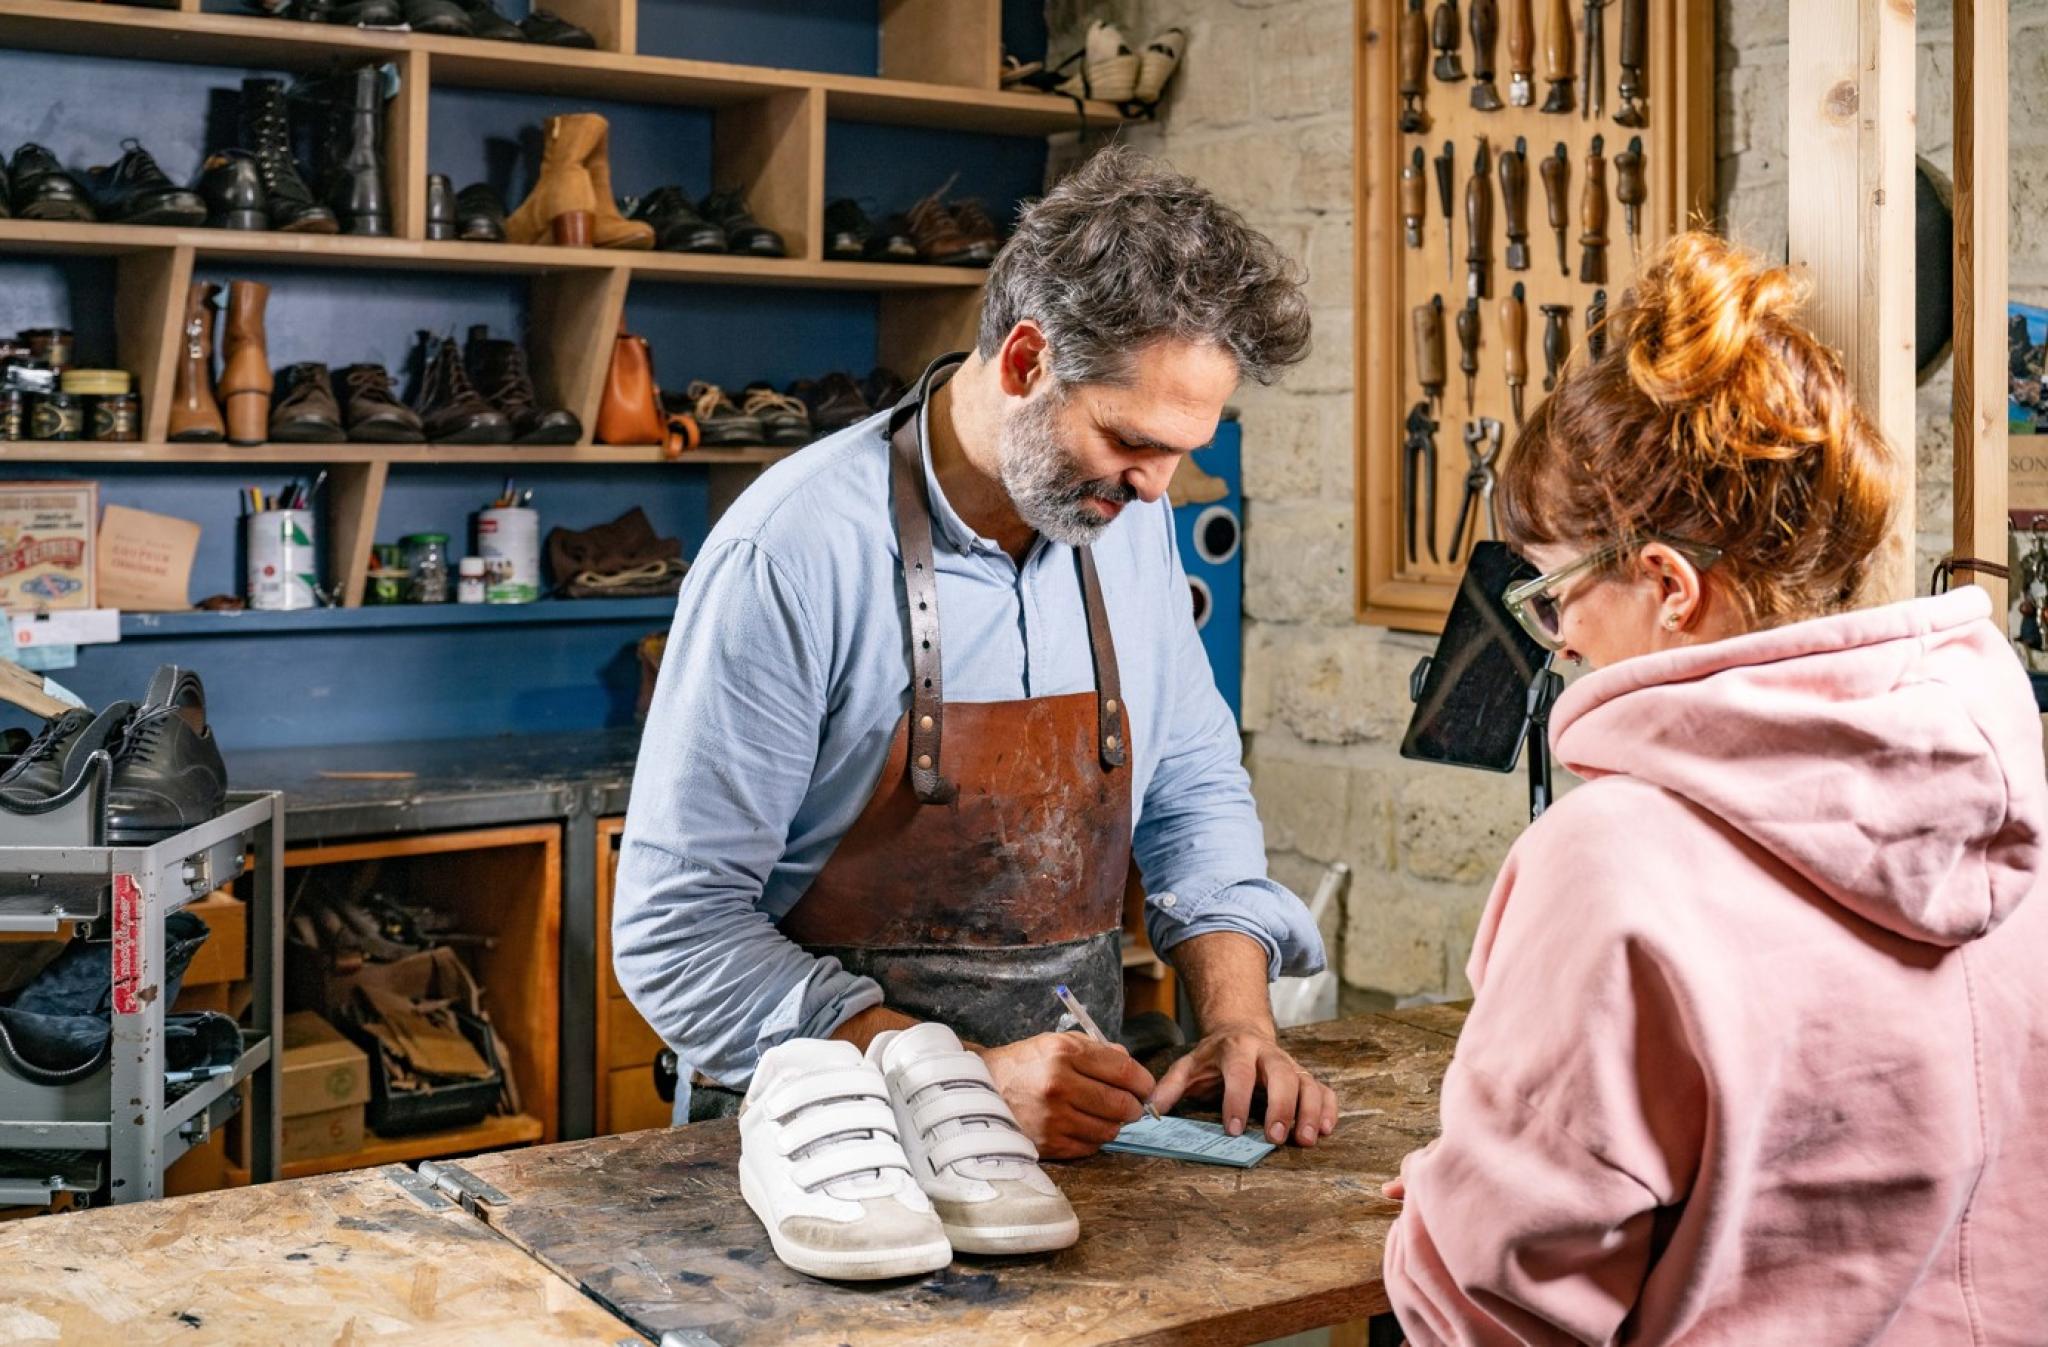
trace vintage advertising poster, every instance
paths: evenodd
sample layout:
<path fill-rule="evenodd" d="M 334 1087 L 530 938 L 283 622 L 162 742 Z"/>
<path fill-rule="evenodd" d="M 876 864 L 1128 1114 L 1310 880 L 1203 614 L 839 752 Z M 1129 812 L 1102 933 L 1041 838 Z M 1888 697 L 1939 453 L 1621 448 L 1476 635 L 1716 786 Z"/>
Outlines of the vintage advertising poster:
<path fill-rule="evenodd" d="M 27 612 L 93 608 L 94 604 L 93 569 L 97 487 L 96 482 L 53 481 L 0 483 L 0 611 Z"/>

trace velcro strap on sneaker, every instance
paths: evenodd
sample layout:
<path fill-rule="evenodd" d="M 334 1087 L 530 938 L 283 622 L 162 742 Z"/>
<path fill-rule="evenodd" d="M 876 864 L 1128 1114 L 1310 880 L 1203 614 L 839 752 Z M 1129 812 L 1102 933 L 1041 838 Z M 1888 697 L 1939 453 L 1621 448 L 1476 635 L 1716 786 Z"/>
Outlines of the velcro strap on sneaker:
<path fill-rule="evenodd" d="M 1034 1162 L 1038 1159 L 1038 1153 L 1032 1143 L 1020 1132 L 1007 1127 L 968 1128 L 933 1145 L 926 1155 L 934 1169 L 943 1169 L 963 1160 L 976 1159 L 1011 1159 Z"/>
<path fill-rule="evenodd" d="M 859 1066 L 838 1067 L 790 1078 L 777 1086 L 761 1104 L 778 1121 L 799 1110 L 828 1100 L 844 1098 L 873 1098 L 887 1101 L 887 1084 L 873 1067 L 863 1064 Z"/>
<path fill-rule="evenodd" d="M 913 1118 L 920 1133 L 928 1133 L 941 1123 L 972 1117 L 997 1118 L 1007 1125 L 1014 1126 L 1015 1120 L 1005 1101 L 994 1090 L 971 1089 L 935 1089 L 922 1096 L 914 1105 Z"/>
<path fill-rule="evenodd" d="M 964 1051 L 957 1053 L 938 1053 L 912 1061 L 897 1073 L 900 1084 L 906 1094 L 912 1096 L 933 1085 L 959 1082 L 980 1084 L 993 1091 L 995 1085 L 985 1063 L 979 1055 Z"/>
<path fill-rule="evenodd" d="M 780 1125 L 778 1140 L 782 1155 L 789 1156 L 832 1135 L 869 1131 L 896 1138 L 897 1126 L 893 1111 L 887 1104 L 871 1099 L 823 1104 L 799 1113 Z"/>
<path fill-rule="evenodd" d="M 908 1161 L 899 1143 L 892 1138 L 855 1141 L 831 1147 L 795 1163 L 790 1170 L 790 1178 L 800 1188 L 811 1191 L 837 1180 L 868 1172 L 894 1168 L 909 1171 Z"/>

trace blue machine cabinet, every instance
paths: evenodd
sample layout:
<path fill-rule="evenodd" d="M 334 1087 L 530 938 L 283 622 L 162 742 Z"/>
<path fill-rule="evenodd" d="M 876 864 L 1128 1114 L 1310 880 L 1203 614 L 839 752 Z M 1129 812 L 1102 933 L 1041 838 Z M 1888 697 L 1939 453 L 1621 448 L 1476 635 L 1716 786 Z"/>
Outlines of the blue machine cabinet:
<path fill-rule="evenodd" d="M 1226 493 L 1219 498 L 1176 506 L 1174 513 L 1178 546 L 1189 580 L 1195 619 L 1221 693 L 1235 718 L 1241 719 L 1242 659 L 1242 431 L 1238 421 L 1225 421 L 1211 445 L 1194 453 L 1193 465 L 1222 483 Z"/>

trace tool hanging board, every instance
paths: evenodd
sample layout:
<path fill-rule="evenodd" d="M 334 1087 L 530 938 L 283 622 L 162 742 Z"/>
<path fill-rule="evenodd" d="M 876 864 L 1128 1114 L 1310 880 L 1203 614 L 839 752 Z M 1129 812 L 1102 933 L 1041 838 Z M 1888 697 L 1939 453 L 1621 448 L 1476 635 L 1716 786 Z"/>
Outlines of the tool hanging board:
<path fill-rule="evenodd" d="M 1494 453 L 1490 422 L 1500 426 L 1495 471 L 1512 456 L 1517 424 L 1509 383 L 1510 365 L 1524 371 L 1523 418 L 1545 397 L 1547 309 L 1558 311 L 1569 362 L 1584 361 L 1588 310 L 1603 290 L 1608 310 L 1618 306 L 1639 262 L 1675 233 L 1713 213 L 1714 118 L 1712 6 L 1680 0 L 1486 0 L 1358 0 L 1356 111 L 1356 326 L 1358 618 L 1363 622 L 1416 631 L 1440 631 L 1474 540 L 1494 536 L 1484 498 L 1467 503 L 1469 426 L 1480 455 Z M 1525 143 L 1525 237 L 1511 213 L 1500 157 Z M 1563 266 L 1544 166 L 1564 146 Z M 1511 363 L 1504 304 L 1522 286 L 1522 359 Z M 1600 78 L 1588 79 L 1588 16 L 1596 8 Z M 1642 58 L 1640 69 L 1624 70 L 1624 18 Z M 1441 166 L 1447 142 L 1451 208 L 1447 228 Z M 1484 191 L 1473 191 L 1481 137 L 1486 143 Z M 1476 310 L 1466 311 L 1476 267 L 1485 277 Z M 1639 234 L 1631 247 L 1629 197 L 1639 196 Z M 1620 171 L 1640 137 L 1641 174 Z M 1527 269 L 1509 269 L 1510 248 L 1519 241 Z M 1597 118 L 1587 114 L 1596 89 L 1603 105 Z M 1597 137 L 1601 149 L 1597 173 L 1589 171 Z M 1442 360 L 1429 348 L 1440 331 Z M 1414 499 L 1413 560 L 1408 520 Z M 1604 250 L 1585 244 L 1604 233 Z"/>

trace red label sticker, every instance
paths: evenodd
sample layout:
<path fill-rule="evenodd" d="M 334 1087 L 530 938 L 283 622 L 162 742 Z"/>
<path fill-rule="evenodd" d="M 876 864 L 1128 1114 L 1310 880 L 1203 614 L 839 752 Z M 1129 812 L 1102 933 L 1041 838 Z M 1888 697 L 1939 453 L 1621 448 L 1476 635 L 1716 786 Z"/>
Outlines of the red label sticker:
<path fill-rule="evenodd" d="M 113 1007 L 118 1014 L 135 1014 L 141 1012 L 140 977 L 143 904 L 139 888 L 132 875 L 116 874 L 114 878 L 114 925 L 112 945 Z"/>

